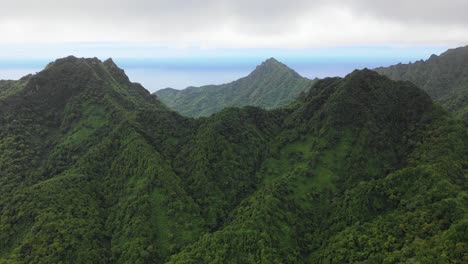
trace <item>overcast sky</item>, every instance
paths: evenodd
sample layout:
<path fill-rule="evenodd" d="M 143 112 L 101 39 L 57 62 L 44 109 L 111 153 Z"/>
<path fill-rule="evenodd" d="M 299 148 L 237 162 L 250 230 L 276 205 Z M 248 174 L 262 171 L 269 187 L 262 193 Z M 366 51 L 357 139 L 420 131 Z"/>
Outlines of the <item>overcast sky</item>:
<path fill-rule="evenodd" d="M 341 46 L 446 46 L 451 47 L 468 44 L 468 0 L 285 0 L 88 0 L 0 0 L 0 43 L 6 44 L 19 43 L 106 42 L 118 43 L 129 42 L 150 43 L 171 47 L 230 48 L 307 48 Z"/>

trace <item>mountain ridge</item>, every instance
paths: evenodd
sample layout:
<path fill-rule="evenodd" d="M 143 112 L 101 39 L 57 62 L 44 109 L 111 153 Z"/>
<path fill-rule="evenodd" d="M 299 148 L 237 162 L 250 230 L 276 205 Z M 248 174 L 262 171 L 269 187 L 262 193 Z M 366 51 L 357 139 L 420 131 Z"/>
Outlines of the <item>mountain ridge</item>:
<path fill-rule="evenodd" d="M 269 109 L 287 105 L 291 102 L 302 92 L 311 87 L 314 81 L 302 77 L 296 72 L 272 57 L 259 65 L 248 75 L 235 81 L 229 83 L 218 85 L 209 85 L 198 87 L 188 87 L 183 90 L 179 90 L 168 88 L 160 90 L 155 93 L 166 105 L 184 115 L 193 117 L 206 116 L 218 112 L 226 107 L 251 105 Z"/>
<path fill-rule="evenodd" d="M 397 80 L 406 80 L 414 83 L 429 93 L 434 100 L 446 108 L 456 116 L 462 119 L 468 124 L 468 62 L 468 46 L 448 50 L 438 56 L 434 55 L 430 56 L 427 60 L 422 60 L 407 64 L 399 64 L 387 67 L 380 67 L 375 69 L 378 73 L 386 75 L 392 79 Z"/>

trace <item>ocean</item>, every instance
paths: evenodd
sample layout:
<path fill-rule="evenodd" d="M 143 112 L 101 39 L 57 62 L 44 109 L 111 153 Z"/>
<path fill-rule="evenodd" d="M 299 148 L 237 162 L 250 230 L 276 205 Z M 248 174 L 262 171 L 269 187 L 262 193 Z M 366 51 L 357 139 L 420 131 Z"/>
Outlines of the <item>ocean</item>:
<path fill-rule="evenodd" d="M 152 59 L 125 59 L 113 58 L 118 66 L 125 70 L 131 81 L 140 83 L 151 92 L 168 87 L 176 89 L 183 89 L 189 86 L 197 86 L 227 83 L 248 75 L 255 67 L 268 58 L 258 59 L 218 59 L 208 58 L 186 59 L 166 59 L 162 60 Z M 381 66 L 387 66 L 398 63 L 408 63 L 416 58 L 405 58 L 398 57 L 392 58 L 360 58 L 324 57 L 320 58 L 276 58 L 306 78 L 342 77 L 356 69 L 368 68 L 370 69 Z M 18 79 L 25 75 L 38 72 L 44 68 L 50 60 L 34 60 L 30 61 L 0 60 L 0 79 Z"/>

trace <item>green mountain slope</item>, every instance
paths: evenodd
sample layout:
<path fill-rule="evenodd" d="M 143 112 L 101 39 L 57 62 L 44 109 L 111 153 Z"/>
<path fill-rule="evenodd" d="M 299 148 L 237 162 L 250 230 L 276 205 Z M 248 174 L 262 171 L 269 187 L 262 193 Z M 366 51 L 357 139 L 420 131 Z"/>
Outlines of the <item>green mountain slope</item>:
<path fill-rule="evenodd" d="M 356 71 L 346 77 L 321 80 L 288 108 L 268 111 L 256 107 L 228 108 L 208 118 L 186 118 L 170 110 L 138 84 L 132 83 L 111 60 L 83 59 L 69 57 L 52 62 L 44 71 L 19 82 L 12 82 L 9 87 L 18 87 L 0 99 L 0 263 L 350 263 L 447 262 L 462 263 L 468 259 L 466 232 L 468 227 L 466 182 L 467 160 L 467 129 L 432 103 L 428 95 L 408 82 L 395 82 L 370 70 Z"/>
<path fill-rule="evenodd" d="M 7 96 L 15 93 L 22 89 L 25 85 L 30 76 L 30 75 L 24 77 L 17 81 L 9 80 L 0 80 L 0 98 L 4 97 L 8 97 Z"/>
<path fill-rule="evenodd" d="M 466 260 L 467 203 L 466 198 L 466 132 L 462 125 L 446 117 L 443 111 L 433 106 L 428 96 L 409 83 L 396 83 L 367 70 L 352 73 L 344 79 L 327 79 L 319 82 L 312 90 L 283 121 L 283 129 L 271 143 L 272 152 L 257 172 L 257 178 L 261 179 L 261 187 L 232 212 L 227 223 L 218 231 L 205 236 L 170 259 L 169 263 L 335 263 L 368 262 L 373 263 L 426 262 L 450 262 L 461 263 Z"/>
<path fill-rule="evenodd" d="M 302 77 L 294 71 L 273 58 L 270 58 L 257 67 L 252 73 L 245 77 L 230 83 L 219 85 L 211 85 L 199 87 L 190 87 L 183 90 L 177 90 L 168 88 L 157 91 L 156 94 L 165 104 L 183 115 L 193 117 L 208 116 L 214 113 L 218 112 L 227 107 L 255 106 L 267 109 L 275 108 L 287 105 L 297 98 L 300 93 L 309 89 L 312 85 L 314 81 Z"/>
<path fill-rule="evenodd" d="M 448 50 L 439 56 L 434 55 L 425 61 L 418 61 L 414 63 L 406 64 L 400 64 L 388 67 L 377 68 L 376 71 L 389 77 L 395 80 L 405 80 L 413 82 L 424 90 L 428 92 L 431 97 L 442 105 L 456 116 L 465 120 L 466 124 L 468 121 L 468 46 Z"/>

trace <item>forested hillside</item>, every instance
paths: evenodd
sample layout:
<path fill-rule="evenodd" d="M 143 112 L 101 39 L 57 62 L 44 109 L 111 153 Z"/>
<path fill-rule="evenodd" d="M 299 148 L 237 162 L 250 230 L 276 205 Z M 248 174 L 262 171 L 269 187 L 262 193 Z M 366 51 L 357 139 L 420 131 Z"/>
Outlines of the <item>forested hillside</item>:
<path fill-rule="evenodd" d="M 301 76 L 293 70 L 273 58 L 270 58 L 257 67 L 252 73 L 245 77 L 230 83 L 219 85 L 210 85 L 199 87 L 189 87 L 183 90 L 179 90 L 168 88 L 160 90 L 155 93 L 166 105 L 185 116 L 194 117 L 207 116 L 218 112 L 227 107 L 257 106 L 266 109 L 272 109 L 287 105 L 296 99 L 300 93 L 308 90 L 315 81 L 307 79 Z"/>
<path fill-rule="evenodd" d="M 413 82 L 419 87 L 428 92 L 434 100 L 442 105 L 457 117 L 462 118 L 468 125 L 468 46 L 448 50 L 439 56 L 434 55 L 424 61 L 423 60 L 408 64 L 400 64 L 384 68 L 377 68 L 376 71 L 389 77 L 395 80 L 407 80 Z"/>
<path fill-rule="evenodd" d="M 169 109 L 140 85 L 131 82 L 112 60 L 84 59 L 69 57 L 52 62 L 41 72 L 18 81 L 0 82 L 0 263 L 347 263 L 356 262 L 379 263 L 466 263 L 468 257 L 467 132 L 463 125 L 433 103 L 428 95 L 409 82 L 396 82 L 369 70 L 356 71 L 343 78 L 328 78 L 320 81 L 287 108 L 267 111 L 256 107 L 228 108 L 207 118 L 187 118 Z"/>

